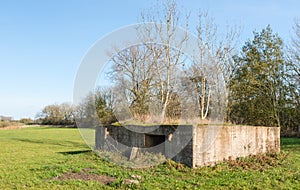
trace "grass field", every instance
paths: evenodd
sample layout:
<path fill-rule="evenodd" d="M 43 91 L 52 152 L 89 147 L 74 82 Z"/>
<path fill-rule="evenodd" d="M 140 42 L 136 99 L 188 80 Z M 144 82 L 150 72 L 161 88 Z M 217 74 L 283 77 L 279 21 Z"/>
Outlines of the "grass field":
<path fill-rule="evenodd" d="M 106 162 L 90 151 L 81 138 L 77 129 L 73 129 L 42 127 L 35 127 L 31 128 L 10 130 L 0 130 L 0 189 L 234 189 L 300 189 L 300 138 L 290 138 L 282 139 L 282 153 L 278 155 L 273 155 L 241 159 L 235 162 L 231 162 L 219 164 L 213 167 L 205 167 L 197 169 L 191 169 L 179 164 L 170 161 L 155 167 L 144 169 L 136 169 L 122 168 L 114 164 Z M 127 179 L 133 179 L 133 175 L 140 176 L 139 184 L 133 184 L 129 185 L 122 183 Z M 89 180 L 70 179 L 75 176 L 80 176 L 84 179 L 95 179 Z M 111 179 L 110 184 L 103 184 L 105 178 Z M 101 178 L 103 182 L 97 181 L 97 176 Z"/>

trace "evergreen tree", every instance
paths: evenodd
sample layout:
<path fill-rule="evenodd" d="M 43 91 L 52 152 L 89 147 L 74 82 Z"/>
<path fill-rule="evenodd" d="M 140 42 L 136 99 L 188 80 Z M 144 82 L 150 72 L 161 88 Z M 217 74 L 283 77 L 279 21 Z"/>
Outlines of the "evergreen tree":
<path fill-rule="evenodd" d="M 280 126 L 280 110 L 284 103 L 284 100 L 286 96 L 285 91 L 285 63 L 282 49 L 283 47 L 283 43 L 281 39 L 277 34 L 273 34 L 271 27 L 269 25 L 259 33 L 255 32 L 253 41 L 248 41 L 243 47 L 240 56 L 235 56 L 234 60 L 235 60 L 237 67 L 230 82 L 230 86 L 231 96 L 229 101 L 230 109 L 229 116 L 234 123 L 255 125 L 274 126 Z"/>

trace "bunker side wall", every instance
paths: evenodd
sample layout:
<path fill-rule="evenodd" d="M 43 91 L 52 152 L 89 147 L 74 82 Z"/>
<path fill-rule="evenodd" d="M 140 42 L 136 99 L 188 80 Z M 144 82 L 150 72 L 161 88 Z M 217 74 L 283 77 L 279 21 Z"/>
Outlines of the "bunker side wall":
<path fill-rule="evenodd" d="M 250 154 L 255 155 L 260 153 L 275 152 L 280 152 L 280 127 L 265 127 L 243 126 L 199 126 L 194 128 L 193 133 L 193 162 L 192 166 L 197 167 L 207 165 L 213 165 L 221 161 L 230 159 L 234 159 L 238 157 L 244 157 L 250 155 Z"/>

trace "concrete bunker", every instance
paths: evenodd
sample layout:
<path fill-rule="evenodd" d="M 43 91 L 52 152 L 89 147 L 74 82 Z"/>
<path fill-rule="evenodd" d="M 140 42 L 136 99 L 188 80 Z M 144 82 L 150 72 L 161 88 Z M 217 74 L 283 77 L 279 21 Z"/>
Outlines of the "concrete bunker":
<path fill-rule="evenodd" d="M 206 165 L 213 165 L 224 160 L 247 156 L 251 154 L 253 155 L 261 153 L 274 152 L 280 152 L 280 128 L 276 127 L 241 126 L 213 126 L 203 125 L 199 126 L 185 125 L 166 125 L 140 126 L 136 125 L 116 126 L 111 125 L 109 126 L 101 126 L 96 128 L 96 149 L 101 150 L 115 152 L 132 152 L 133 149 L 153 153 L 161 153 L 167 158 L 191 167 L 198 167 Z"/>

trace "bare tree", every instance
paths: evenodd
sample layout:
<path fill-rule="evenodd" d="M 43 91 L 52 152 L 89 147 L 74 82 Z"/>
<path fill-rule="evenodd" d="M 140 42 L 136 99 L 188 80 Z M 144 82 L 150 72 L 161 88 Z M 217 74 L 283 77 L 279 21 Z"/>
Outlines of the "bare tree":
<path fill-rule="evenodd" d="M 298 83 L 300 80 L 300 44 L 300 18 L 299 20 L 295 20 L 294 31 L 295 35 L 292 38 L 292 43 L 290 49 L 289 47 L 290 56 L 290 60 L 292 63 L 293 70 L 294 74 L 294 77 L 297 78 Z M 298 84 L 299 85 L 300 87 L 300 84 Z"/>
<path fill-rule="evenodd" d="M 148 113 L 148 106 L 150 95 L 150 88 L 153 83 L 154 75 L 154 65 L 150 57 L 153 56 L 149 49 L 142 46 L 134 46 L 126 49 L 122 51 L 114 50 L 118 52 L 112 59 L 113 63 L 112 72 L 112 78 L 115 82 L 122 94 L 125 98 L 125 101 L 129 104 L 127 104 L 133 113 L 135 117 L 141 118 Z"/>
<path fill-rule="evenodd" d="M 292 37 L 291 43 L 289 47 L 288 48 L 289 67 L 288 71 L 289 75 L 288 82 L 289 90 L 291 93 L 289 97 L 291 97 L 291 99 L 289 103 L 289 107 L 294 111 L 288 111 L 290 112 L 285 111 L 285 113 L 289 113 L 285 116 L 284 120 L 288 120 L 285 118 L 289 118 L 288 121 L 288 128 L 290 128 L 294 127 L 295 129 L 298 128 L 299 133 L 300 131 L 300 121 L 299 123 L 300 115 L 300 110 L 299 112 L 300 104 L 300 19 L 296 19 L 295 22 L 293 29 L 294 30 L 294 34 Z"/>
<path fill-rule="evenodd" d="M 293 38 L 292 36 L 292 48 L 293 56 L 295 60 L 293 60 L 298 62 L 297 66 L 299 67 L 296 70 L 296 72 L 299 76 L 300 74 L 300 69 L 299 71 L 300 67 L 299 65 L 300 59 L 300 52 L 299 54 L 300 48 L 300 18 L 299 20 L 295 20 L 294 30 L 295 34 Z"/>
<path fill-rule="evenodd" d="M 42 122 L 44 124 L 63 125 L 70 125 L 75 123 L 74 119 L 75 108 L 69 103 L 64 103 L 60 104 L 54 104 L 46 106 L 43 109 L 38 115 L 38 117 Z"/>
<path fill-rule="evenodd" d="M 159 4 L 154 9 L 158 11 L 154 12 L 149 12 L 145 14 L 142 14 L 142 20 L 145 25 L 139 29 L 141 35 L 141 39 L 146 47 L 155 55 L 159 54 L 159 57 L 153 55 L 153 62 L 155 66 L 155 87 L 156 92 L 155 94 L 157 99 L 152 101 L 158 102 L 160 113 L 160 120 L 164 122 L 166 111 L 172 97 L 173 92 L 178 84 L 178 73 L 177 71 L 184 62 L 182 50 L 188 38 L 187 34 L 178 36 L 177 29 L 180 25 L 180 14 L 177 8 L 175 1 L 168 1 L 165 3 Z M 184 26 L 187 30 L 188 22 L 188 16 L 186 16 L 185 24 Z M 147 22 L 151 22 L 156 25 L 148 27 Z M 157 42 L 162 43 L 158 46 Z M 156 44 L 154 49 L 153 44 Z"/>
<path fill-rule="evenodd" d="M 185 15 L 183 21 L 175 1 L 170 0 L 166 2 L 157 2 L 156 6 L 147 12 L 142 13 L 141 19 L 143 24 L 137 28 L 141 45 L 130 47 L 124 50 L 119 50 L 115 48 L 112 60 L 113 64 L 111 76 L 120 93 L 125 99 L 118 101 L 127 103 L 124 107 L 129 107 L 131 112 L 135 118 L 146 120 L 145 116 L 150 115 L 157 118 L 160 122 L 164 122 L 166 116 L 175 115 L 178 117 L 178 111 L 172 113 L 170 106 L 177 105 L 176 111 L 179 109 L 178 101 L 182 101 L 183 97 L 187 97 L 184 101 L 191 105 L 191 100 L 196 99 L 200 112 L 199 112 L 201 119 L 208 118 L 210 107 L 212 107 L 211 101 L 217 102 L 226 96 L 224 90 L 218 81 L 224 81 L 223 87 L 229 79 L 232 68 L 230 64 L 230 53 L 233 51 L 238 31 L 233 28 L 224 35 L 224 38 L 219 39 L 219 34 L 216 26 L 213 21 L 206 13 L 199 16 L 199 24 L 197 27 L 199 53 L 197 57 L 192 57 L 193 61 L 186 61 L 187 55 L 184 55 L 183 51 L 187 44 L 188 40 L 188 34 L 187 32 L 189 15 Z M 191 84 L 181 81 L 187 77 L 182 77 L 182 71 L 187 67 L 185 74 L 188 72 L 189 78 L 194 84 L 195 97 L 189 98 L 187 94 L 183 95 L 178 88 L 183 82 L 186 87 Z M 184 28 L 186 32 L 179 32 L 178 27 Z M 218 97 L 218 100 L 212 100 L 211 96 Z"/>
<path fill-rule="evenodd" d="M 199 107 L 200 117 L 202 120 L 207 118 L 210 108 L 212 104 L 222 104 L 222 102 L 226 101 L 226 96 L 228 95 L 228 91 L 225 90 L 234 66 L 230 60 L 231 58 L 231 54 L 234 50 L 235 45 L 237 38 L 239 34 L 239 30 L 235 27 L 230 28 L 225 35 L 221 35 L 218 31 L 218 28 L 213 19 L 206 13 L 199 13 L 199 21 L 197 26 L 198 48 L 198 53 L 197 57 L 193 57 L 193 63 L 189 69 L 191 73 L 190 79 L 194 83 L 195 87 L 195 91 L 197 95 L 197 99 Z M 225 107 L 226 106 L 218 105 L 213 105 L 214 108 L 214 109 L 219 108 Z M 225 110 L 214 110 L 219 112 L 223 112 Z M 225 36 L 221 39 L 220 36 Z"/>

